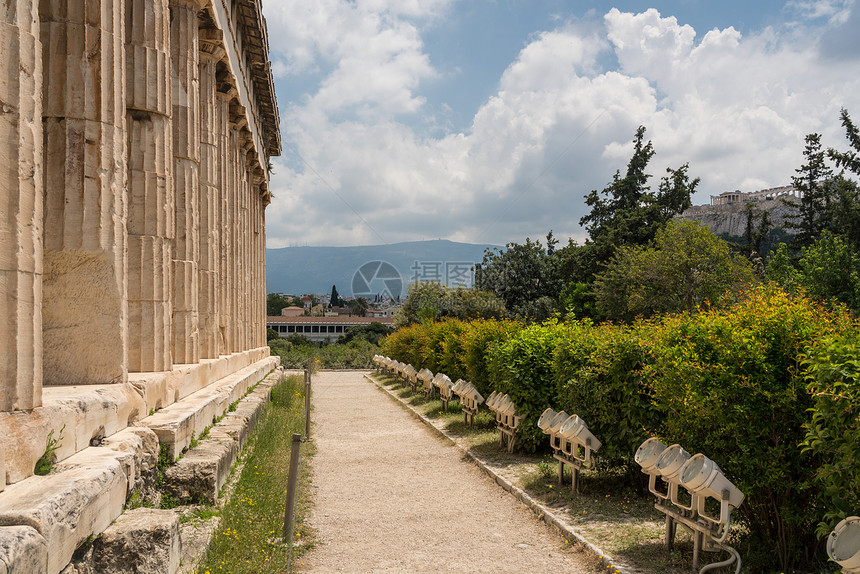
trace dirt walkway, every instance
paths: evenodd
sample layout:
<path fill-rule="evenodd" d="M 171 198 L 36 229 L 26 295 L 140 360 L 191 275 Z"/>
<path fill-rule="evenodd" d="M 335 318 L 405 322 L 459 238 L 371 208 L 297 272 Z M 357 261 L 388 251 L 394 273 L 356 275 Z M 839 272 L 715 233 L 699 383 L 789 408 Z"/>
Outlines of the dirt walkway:
<path fill-rule="evenodd" d="M 315 508 L 309 522 L 319 533 L 320 545 L 303 557 L 299 572 L 434 572 L 555 573 L 584 574 L 596 571 L 592 557 L 566 548 L 564 541 L 472 464 L 463 460 L 461 451 L 440 439 L 357 372 L 325 372 L 314 376 L 314 440 L 318 448 L 314 462 Z"/>

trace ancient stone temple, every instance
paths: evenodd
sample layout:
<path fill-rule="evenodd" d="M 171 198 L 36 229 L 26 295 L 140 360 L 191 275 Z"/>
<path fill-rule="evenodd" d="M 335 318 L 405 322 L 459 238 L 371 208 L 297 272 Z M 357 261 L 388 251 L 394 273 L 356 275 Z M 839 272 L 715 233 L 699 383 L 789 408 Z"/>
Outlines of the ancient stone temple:
<path fill-rule="evenodd" d="M 265 333 L 265 209 L 269 202 L 269 158 L 280 154 L 279 121 L 260 0 L 8 0 L 0 4 L 0 504 L 0 572 L 61 572 L 80 543 L 114 522 L 154 450 L 175 457 L 278 364 L 269 354 Z M 33 474 L 45 454 L 55 457 L 55 467 L 47 477 Z"/>

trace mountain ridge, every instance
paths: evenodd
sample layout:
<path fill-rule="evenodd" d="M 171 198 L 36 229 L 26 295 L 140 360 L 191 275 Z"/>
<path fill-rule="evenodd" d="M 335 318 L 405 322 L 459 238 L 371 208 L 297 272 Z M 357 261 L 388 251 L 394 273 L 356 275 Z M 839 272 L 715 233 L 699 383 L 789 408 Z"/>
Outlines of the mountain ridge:
<path fill-rule="evenodd" d="M 427 280 L 437 279 L 449 285 L 462 284 L 467 278 L 469 286 L 474 275 L 463 270 L 466 265 L 471 268 L 482 260 L 485 249 L 504 249 L 497 245 L 461 243 L 443 239 L 402 242 L 393 244 L 340 247 L 325 247 L 303 246 L 267 249 L 267 291 L 297 295 L 308 293 L 321 294 L 330 292 L 332 285 L 336 285 L 339 295 L 346 297 L 354 296 L 353 283 L 363 291 L 368 287 L 375 293 L 387 289 L 393 293 L 398 288 L 397 279 L 399 275 L 401 294 L 405 296 L 407 285 L 416 279 Z M 368 292 L 360 292 L 359 296 L 368 296 Z"/>

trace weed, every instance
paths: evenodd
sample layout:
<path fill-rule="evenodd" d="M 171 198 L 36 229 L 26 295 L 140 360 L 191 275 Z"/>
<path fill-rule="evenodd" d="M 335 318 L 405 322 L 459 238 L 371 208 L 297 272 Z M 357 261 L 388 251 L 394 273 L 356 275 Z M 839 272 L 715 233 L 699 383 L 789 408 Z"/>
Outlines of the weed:
<path fill-rule="evenodd" d="M 193 449 L 199 445 L 199 441 L 196 436 L 196 432 L 192 431 L 191 438 L 188 447 L 185 449 L 183 449 L 183 453 L 184 452 L 189 449 Z"/>
<path fill-rule="evenodd" d="M 46 448 L 44 454 L 40 457 L 35 466 L 34 474 L 41 476 L 49 474 L 53 469 L 57 461 L 56 451 L 60 448 L 63 438 L 63 434 L 66 424 L 60 430 L 56 439 L 54 439 L 54 430 L 49 431 L 46 441 Z"/>
<path fill-rule="evenodd" d="M 162 492 L 161 499 L 160 508 L 166 510 L 172 509 L 177 507 L 182 504 L 181 500 L 176 497 L 170 492 Z"/>

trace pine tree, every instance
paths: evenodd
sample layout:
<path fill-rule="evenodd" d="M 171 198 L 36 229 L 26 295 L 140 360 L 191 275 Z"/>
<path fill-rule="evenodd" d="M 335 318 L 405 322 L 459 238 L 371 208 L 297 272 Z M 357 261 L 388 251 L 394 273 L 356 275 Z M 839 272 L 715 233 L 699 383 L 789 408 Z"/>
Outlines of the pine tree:
<path fill-rule="evenodd" d="M 791 244 L 796 250 L 809 245 L 828 227 L 830 220 L 833 189 L 833 173 L 825 161 L 825 153 L 821 146 L 821 135 L 814 133 L 806 136 L 804 154 L 806 163 L 796 170 L 797 176 L 792 177 L 792 185 L 800 194 L 800 202 L 782 199 L 784 203 L 797 209 L 797 212 L 786 217 L 785 228 L 798 230 Z"/>

